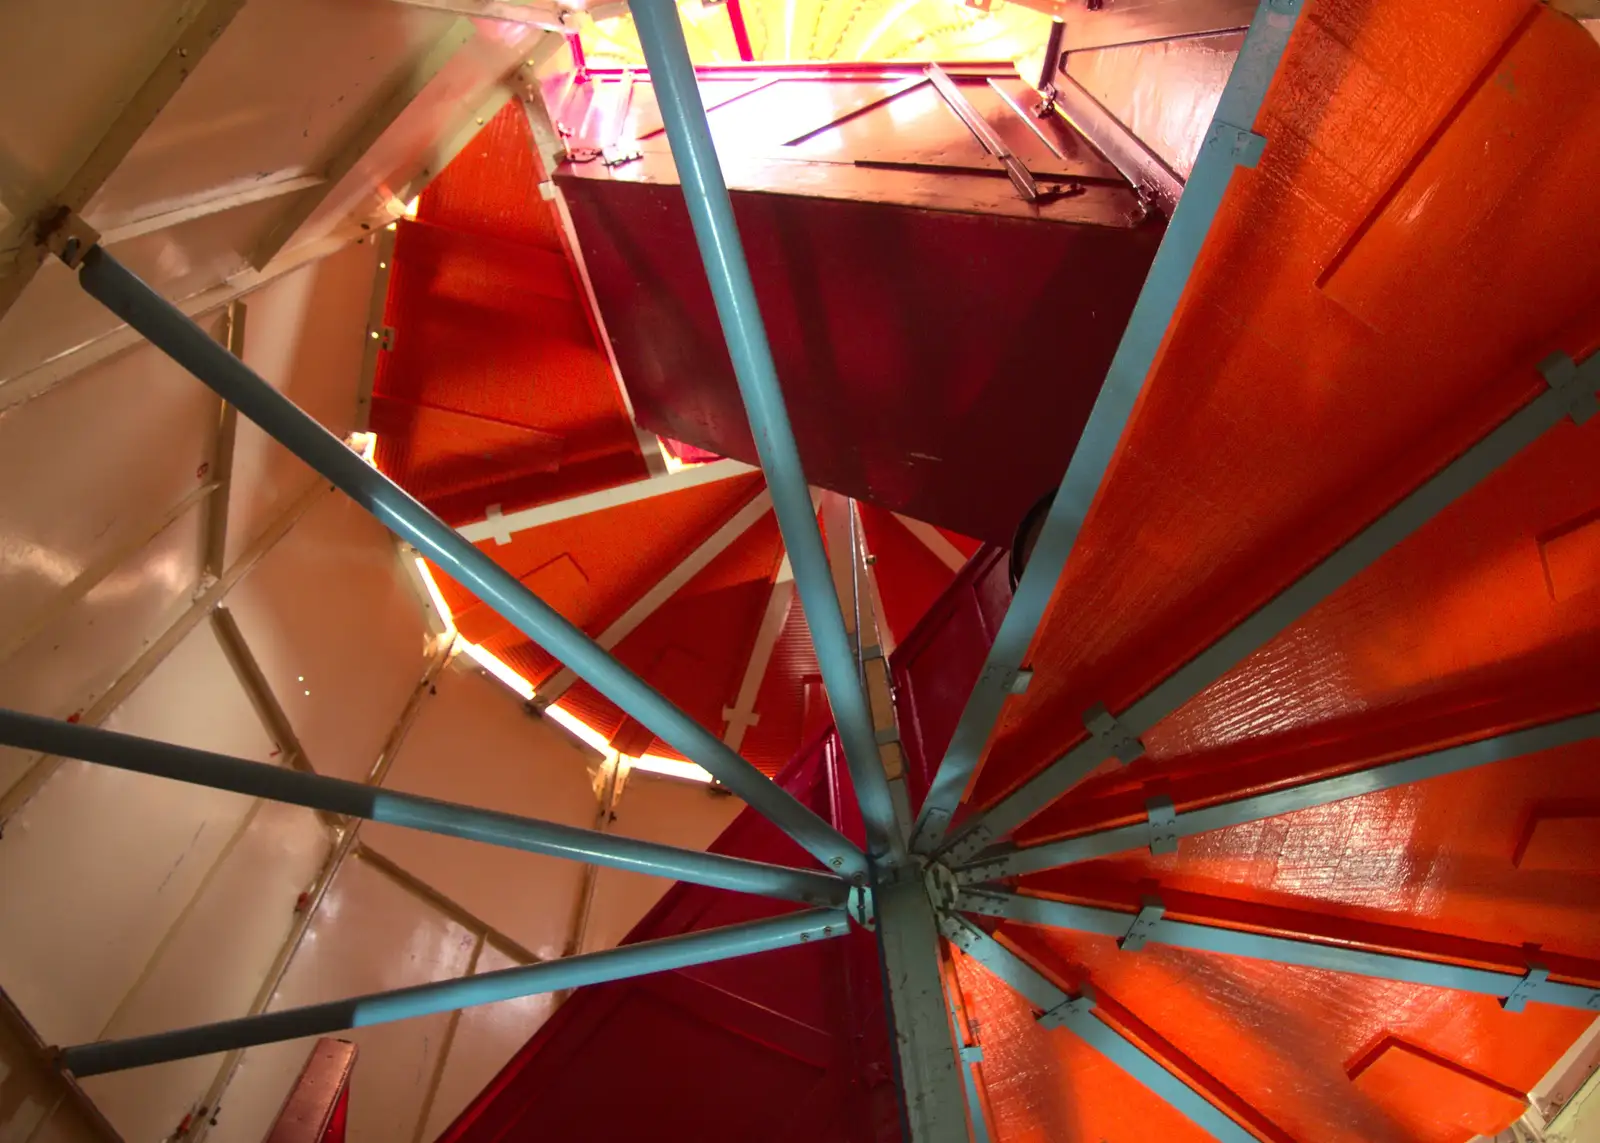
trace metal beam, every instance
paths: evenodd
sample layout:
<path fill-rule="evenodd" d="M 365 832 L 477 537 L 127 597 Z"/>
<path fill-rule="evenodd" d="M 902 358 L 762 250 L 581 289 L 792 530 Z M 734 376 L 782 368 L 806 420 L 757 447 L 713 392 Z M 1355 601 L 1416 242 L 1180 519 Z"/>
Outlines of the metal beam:
<path fill-rule="evenodd" d="M 0 318 L 8 312 L 48 255 L 43 235 L 66 215 L 81 214 L 222 35 L 243 6 L 246 0 L 199 0 L 177 17 L 175 33 L 152 71 L 129 97 L 114 104 L 121 109 L 71 177 L 44 201 L 29 203 L 14 211 L 17 218 L 0 233 L 0 249 L 20 243 L 15 262 L 0 278 Z"/>
<path fill-rule="evenodd" d="M 675 3 L 671 0 L 634 0 L 630 5 L 683 191 L 761 463 L 796 578 L 796 584 L 865 824 L 869 849 L 875 854 L 891 854 L 904 845 L 896 826 L 887 780 L 880 764 L 867 701 L 850 644 L 753 285 Z"/>
<path fill-rule="evenodd" d="M 755 708 L 761 685 L 765 677 L 776 645 L 787 623 L 795 596 L 792 568 L 785 553 L 769 591 L 769 597 L 732 707 L 723 707 L 722 716 L 726 723 L 723 740 L 731 749 L 738 750 L 747 731 L 760 720 Z"/>
<path fill-rule="evenodd" d="M 452 13 L 478 19 L 490 19 L 564 33 L 574 30 L 565 21 L 570 17 L 576 17 L 582 10 L 582 4 L 575 7 L 552 0 L 397 0 L 408 6 Z"/>
<path fill-rule="evenodd" d="M 1282 815 L 1542 751 L 1600 736 L 1599 711 L 1331 777 L 1180 812 L 1161 802 L 1148 820 L 1033 845 L 1000 847 L 955 870 L 962 884 L 975 884 L 1057 867 L 1147 846 L 1160 853 L 1175 850 L 1177 839 Z"/>
<path fill-rule="evenodd" d="M 596 642 L 608 651 L 613 649 L 771 510 L 771 496 L 763 490 L 652 586 L 597 637 Z M 542 708 L 558 701 L 578 679 L 570 669 L 564 667 L 536 691 L 535 702 Z M 731 749 L 738 751 L 738 743 L 729 743 Z"/>
<path fill-rule="evenodd" d="M 1236 166 L 1256 164 L 1262 139 L 1249 133 L 1296 21 L 1299 0 L 1262 0 L 1220 99 L 1179 207 L 1175 210 L 1022 577 L 919 814 L 914 849 L 932 853 L 943 844 L 950 820 L 978 763 L 1092 505 L 1106 477 Z"/>
<path fill-rule="evenodd" d="M 238 425 L 237 410 L 224 400 L 220 405 L 211 470 L 211 475 L 218 485 L 218 491 L 209 504 L 204 534 L 203 577 L 220 578 L 225 569 L 228 527 L 231 503 L 233 467 Z M 244 302 L 236 300 L 228 304 L 225 321 L 225 343 L 229 352 L 238 358 L 243 359 L 247 309 Z"/>
<path fill-rule="evenodd" d="M 850 884 L 830 874 L 676 847 L 379 788 L 381 771 L 366 784 L 236 758 L 91 727 L 0 709 L 0 743 L 353 817 L 550 856 L 818 905 L 842 905 L 849 895 Z"/>
<path fill-rule="evenodd" d="M 299 175 L 259 180 L 243 188 L 192 200 L 157 212 L 124 221 L 112 226 L 99 225 L 93 217 L 88 220 L 101 231 L 101 242 L 108 246 L 172 228 L 195 220 L 318 186 L 325 181 L 321 175 Z"/>
<path fill-rule="evenodd" d="M 134 1038 L 67 1047 L 60 1052 L 60 1066 L 78 1078 L 312 1035 L 319 1035 L 506 1000 L 689 967 L 843 935 L 849 926 L 845 911 L 818 909 L 623 946 L 608 950 L 466 977 Z"/>
<path fill-rule="evenodd" d="M 384 475 L 377 471 L 99 247 L 84 255 L 78 281 L 85 289 L 306 463 L 418 549 L 534 641 L 574 669 L 596 689 L 690 760 L 696 762 L 831 868 L 850 876 L 864 873 L 863 855 L 850 841 L 612 657 L 585 634 Z"/>
<path fill-rule="evenodd" d="M 946 914 L 940 925 L 946 937 L 1018 992 L 1040 1013 L 1041 1026 L 1066 1028 L 1193 1123 L 1196 1127 L 1221 1143 L 1257 1143 L 1256 1137 L 1140 1048 L 1094 1015 L 1095 1003 L 1091 996 L 1070 997 L 1023 959 L 965 918 Z"/>
<path fill-rule="evenodd" d="M 952 571 L 959 572 L 968 560 L 955 545 L 935 526 L 894 512 L 894 517 L 943 564 Z"/>
<path fill-rule="evenodd" d="M 1170 217 L 1184 194 L 1184 180 L 1128 127 L 1063 69 L 1053 73 L 1045 105 L 1061 116 L 1107 158 L 1128 181 L 1165 216 Z"/>
<path fill-rule="evenodd" d="M 278 254 L 355 168 L 400 116 L 472 38 L 476 29 L 471 20 L 459 17 L 429 48 L 386 93 L 376 108 L 341 144 L 338 151 L 325 166 L 320 184 L 297 197 L 287 211 L 275 221 L 251 253 L 251 264 L 261 270 Z"/>
<path fill-rule="evenodd" d="M 938 920 L 920 876 L 913 870 L 905 881 L 875 887 L 874 900 L 891 1031 L 896 1051 L 906 1138 L 912 1143 L 969 1143 L 961 1060 L 957 1051 L 944 989 Z M 981 1109 L 971 1109 L 975 1118 L 981 1118 Z"/>
<path fill-rule="evenodd" d="M 1548 387 L 1409 495 L 1109 722 L 1110 733 L 1095 733 L 988 810 L 974 817 L 950 849 L 958 861 L 965 861 L 1051 803 L 1112 754 L 1134 740 L 1211 685 L 1559 423 L 1570 418 L 1581 423 L 1594 413 L 1600 388 L 1600 354 L 1591 355 L 1581 368 L 1559 353 L 1541 365 Z"/>
<path fill-rule="evenodd" d="M 1136 914 L 986 888 L 962 892 L 957 907 L 976 914 L 1117 938 L 1130 951 L 1147 943 L 1397 981 L 1497 997 L 1513 1012 L 1529 1000 L 1588 1011 L 1600 1011 L 1600 989 L 1548 979 L 1548 971 L 1532 964 L 1526 973 L 1503 972 L 1313 940 L 1269 935 L 1211 924 L 1169 920 L 1154 899 Z"/>
<path fill-rule="evenodd" d="M 751 474 L 759 470 L 740 462 L 724 459 L 682 468 L 677 471 L 530 508 L 502 514 L 496 506 L 491 506 L 484 520 L 465 525 L 458 529 L 461 536 L 474 543 L 493 540 L 498 544 L 508 544 L 515 533 L 572 518 L 723 480 Z"/>

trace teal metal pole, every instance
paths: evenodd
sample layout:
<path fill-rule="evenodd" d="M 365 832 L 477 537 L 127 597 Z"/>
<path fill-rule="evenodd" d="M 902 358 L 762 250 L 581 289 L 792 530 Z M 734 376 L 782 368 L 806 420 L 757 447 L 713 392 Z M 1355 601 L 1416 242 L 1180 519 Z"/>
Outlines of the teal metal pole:
<path fill-rule="evenodd" d="M 0 709 L 0 743 L 12 746 L 374 821 L 551 856 L 815 905 L 843 906 L 849 898 L 850 884 L 829 873 L 680 848 L 418 796 L 76 724 Z"/>
<path fill-rule="evenodd" d="M 467 977 L 122 1040 L 96 1042 L 62 1049 L 59 1064 L 78 1078 L 376 1024 L 683 968 L 843 935 L 849 927 L 844 911 L 809 910 L 800 912 Z"/>
<path fill-rule="evenodd" d="M 78 281 L 85 290 L 397 534 L 413 544 L 492 609 L 686 757 L 693 760 L 833 870 L 847 876 L 865 875 L 865 858 L 850 841 L 691 718 L 382 473 L 372 467 L 100 247 L 84 255 Z"/>
<path fill-rule="evenodd" d="M 769 487 L 822 675 L 867 830 L 869 848 L 875 857 L 901 854 L 904 850 L 856 659 L 849 640 L 738 230 L 674 0 L 632 0 L 630 5 L 752 432 L 760 462 Z"/>

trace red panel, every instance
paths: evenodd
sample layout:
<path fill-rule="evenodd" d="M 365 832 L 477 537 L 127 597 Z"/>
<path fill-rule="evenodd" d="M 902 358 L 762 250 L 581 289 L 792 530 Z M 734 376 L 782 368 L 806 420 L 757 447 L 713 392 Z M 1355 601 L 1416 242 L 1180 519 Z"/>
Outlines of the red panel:
<path fill-rule="evenodd" d="M 897 640 L 908 635 L 954 578 L 954 573 L 891 514 L 870 504 L 861 503 L 859 507 L 866 548 L 875 559 L 874 572 L 889 628 Z"/>
<path fill-rule="evenodd" d="M 1600 48 L 1572 22 L 1516 0 L 1473 11 L 1440 2 L 1398 17 L 1380 5 L 1329 1 L 1309 11 L 1258 126 L 1272 141 L 1258 170 L 1240 172 L 1108 485 L 1089 519 L 1032 657 L 1035 685 L 1010 707 L 977 789 L 986 801 L 1073 744 L 1083 711 L 1099 701 L 1119 710 L 1543 386 L 1532 366 L 1558 344 L 1579 355 L 1600 339 L 1592 301 L 1600 287 L 1600 219 L 1558 205 L 1600 178 L 1600 153 L 1575 143 L 1600 129 Z M 1576 600 L 1552 602 L 1533 537 L 1589 517 L 1600 503 L 1600 471 L 1591 463 L 1600 423 L 1562 425 L 1147 738 L 1154 762 L 1177 765 L 1200 752 L 1238 761 L 1287 754 L 1290 740 L 1356 743 L 1368 757 L 1501 729 L 1600 702 L 1600 614 Z M 1384 334 L 1364 325 L 1317 286 L 1323 271 L 1421 154 L 1461 153 L 1454 136 L 1541 117 L 1546 98 L 1580 106 L 1566 144 L 1528 158 L 1493 211 L 1469 202 L 1474 181 L 1440 187 L 1424 207 L 1451 225 L 1472 215 L 1470 254 L 1414 297 L 1407 322 Z M 1374 226 L 1355 245 L 1385 240 Z"/>
<path fill-rule="evenodd" d="M 1027 507 L 1058 483 L 1160 236 L 1160 226 L 1082 225 L 735 190 L 734 206 L 807 474 L 814 484 L 992 541 L 1007 542 Z M 641 423 L 658 433 L 752 463 L 756 454 L 678 187 L 566 177 L 560 179 L 615 350 Z"/>
<path fill-rule="evenodd" d="M 347 1041 L 324 1036 L 316 1041 L 300 1074 L 285 1099 L 264 1143 L 343 1143 L 348 1115 L 350 1081 L 357 1054 L 357 1045 Z"/>
<path fill-rule="evenodd" d="M 899 1137 L 877 978 L 875 941 L 864 933 L 845 938 L 647 978 L 578 990 L 441 1137 L 441 1143 L 482 1143 L 537 1138 L 573 1143 L 613 1143 L 639 1139 L 795 1143 L 896 1143 Z M 771 915 L 792 906 L 743 895 L 678 884 L 628 937 L 635 941 Z M 848 792 L 835 787 L 840 771 L 830 740 L 818 740 L 779 777 L 785 787 L 833 821 Z M 712 847 L 718 852 L 794 864 L 810 864 L 802 851 L 763 820 L 746 810 Z"/>
<path fill-rule="evenodd" d="M 479 546 L 572 621 L 595 636 L 611 624 L 693 550 L 761 492 L 761 477 L 752 475 L 702 485 L 513 533 L 509 545 L 486 541 Z M 504 626 L 504 621 L 477 601 L 456 611 L 457 622 L 466 637 L 479 642 Z"/>
<path fill-rule="evenodd" d="M 777 773 L 794 755 L 799 743 L 812 737 L 820 727 L 828 724 L 825 700 L 808 699 L 808 688 L 820 691 L 820 674 L 803 610 L 796 599 L 777 644 L 757 696 L 755 708 L 761 720 L 747 731 L 740 751 L 745 758 L 767 773 Z M 817 722 L 807 722 L 808 708 Z"/>
<path fill-rule="evenodd" d="M 1511 1125 L 1526 1109 L 1526 1100 L 1519 1094 L 1427 1051 L 1388 1037 L 1377 1049 L 1350 1070 L 1355 1089 L 1381 1107 L 1395 1107 L 1395 1117 L 1409 1129 L 1411 1137 L 1421 1143 L 1467 1143 L 1478 1135 L 1493 1136 Z M 1417 1092 L 1428 1092 L 1431 1113 L 1419 1116 L 1415 1105 Z"/>
<path fill-rule="evenodd" d="M 521 102 L 514 99 L 477 134 L 438 178 L 431 182 L 419 201 L 418 219 L 457 231 L 480 233 L 493 239 L 552 250 L 561 249 L 561 237 L 555 212 L 539 193 L 538 184 L 543 177 Z"/>

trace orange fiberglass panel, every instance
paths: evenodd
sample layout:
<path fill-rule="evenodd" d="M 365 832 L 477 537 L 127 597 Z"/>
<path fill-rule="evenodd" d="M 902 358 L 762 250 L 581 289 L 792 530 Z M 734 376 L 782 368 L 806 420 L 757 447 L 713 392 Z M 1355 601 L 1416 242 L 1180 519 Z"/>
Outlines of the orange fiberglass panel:
<path fill-rule="evenodd" d="M 867 550 L 874 559 L 873 567 L 886 621 L 895 643 L 907 636 L 953 580 L 956 573 L 945 564 L 890 513 L 861 501 L 858 505 Z"/>
<path fill-rule="evenodd" d="M 1387 1084 L 1381 1099 L 1352 1079 L 1352 1073 L 1390 1038 L 1402 1041 L 1502 1092 L 1529 1090 L 1593 1018 L 1583 1013 L 1536 1004 L 1519 1013 L 1507 1012 L 1492 998 L 1387 981 L 1148 945 L 1136 953 L 1124 952 L 1111 938 L 1007 925 L 999 935 L 1044 968 L 1067 989 L 1115 999 L 1102 1007 L 1128 1013 L 1161 1046 L 1151 1053 L 1237 1118 L 1251 1114 L 1273 1125 L 1258 1136 L 1288 1143 L 1423 1143 L 1439 1125 L 1455 1123 L 1463 1105 L 1440 1102 L 1443 1093 L 1432 1087 L 1397 1089 Z M 998 1035 L 992 1052 L 986 1039 L 984 1072 L 991 1091 L 1013 1083 L 1038 1105 L 1069 1102 L 1091 1114 L 1113 1101 L 1069 1075 L 1052 1074 L 1039 1058 L 1012 1052 Z M 1145 1095 L 1137 1107 L 1164 1106 Z"/>
<path fill-rule="evenodd" d="M 812 702 L 826 705 L 820 694 L 820 672 L 802 608 L 797 598 L 791 605 L 786 623 L 777 643 L 758 691 L 754 711 L 760 718 L 746 733 L 739 753 L 765 773 L 774 774 L 793 757 L 800 743 L 809 740 L 828 715 L 822 713 L 820 721 L 807 723 L 808 690 Z M 813 710 L 811 714 L 815 720 L 821 712 Z"/>
<path fill-rule="evenodd" d="M 380 465 L 442 517 L 456 524 L 480 517 L 495 502 L 508 511 L 605 488 L 647 475 L 635 432 L 547 202 L 539 195 L 537 168 L 521 106 L 513 100 L 422 194 L 415 221 L 398 222 L 384 319 L 387 348 L 379 354 L 372 401 Z"/>
<path fill-rule="evenodd" d="M 596 637 L 760 492 L 763 486 L 760 475 L 754 474 L 708 483 L 515 532 L 508 545 L 484 540 L 478 546 L 574 623 Z M 468 639 L 480 643 L 507 624 L 496 613 L 474 600 L 456 611 L 457 624 Z"/>
<path fill-rule="evenodd" d="M 720 734 L 724 726 L 722 710 L 734 701 L 783 551 L 774 516 L 767 514 L 613 649 L 618 660 L 637 673 L 707 729 Z M 587 722 L 613 735 L 624 724 L 620 713 L 585 683 L 577 683 L 562 702 Z M 634 744 L 631 734 L 629 744 L 617 747 L 628 753 L 645 753 L 648 734 Z M 658 742 L 649 751 L 674 756 Z"/>
<path fill-rule="evenodd" d="M 1557 347 L 1581 359 L 1600 342 L 1600 214 L 1571 210 L 1599 181 L 1600 47 L 1574 21 L 1523 0 L 1395 6 L 1361 0 L 1325 0 L 1307 9 L 1255 128 L 1269 140 L 1257 170 L 1238 170 L 1132 425 L 1070 561 L 1032 655 L 1033 687 L 1008 708 L 972 800 L 986 803 L 1081 738 L 1081 713 L 1097 703 L 1122 709 L 1545 387 L 1535 365 Z M 1538 542 L 1600 509 L 1599 422 L 1560 425 L 1145 739 L 1154 763 L 1181 767 L 1184 757 L 1260 758 L 1277 740 L 1357 743 L 1366 758 L 1449 742 L 1594 706 L 1600 697 L 1600 616 L 1587 593 L 1552 599 Z M 1406 314 L 1375 329 L 1365 299 L 1401 304 L 1362 247 L 1393 242 L 1393 272 L 1410 283 Z M 1435 217 L 1448 242 L 1429 256 L 1440 272 L 1420 281 L 1404 270 Z M 1498 162 L 1503 150 L 1512 169 L 1496 181 L 1436 170 L 1441 155 L 1459 167 Z M 1541 150 L 1499 146 L 1503 135 L 1526 129 L 1545 141 Z M 1549 101 L 1562 106 L 1555 131 L 1538 125 Z M 1408 228 L 1393 220 L 1394 202 L 1418 216 Z M 1464 248 L 1478 263 L 1458 266 L 1449 256 Z"/>

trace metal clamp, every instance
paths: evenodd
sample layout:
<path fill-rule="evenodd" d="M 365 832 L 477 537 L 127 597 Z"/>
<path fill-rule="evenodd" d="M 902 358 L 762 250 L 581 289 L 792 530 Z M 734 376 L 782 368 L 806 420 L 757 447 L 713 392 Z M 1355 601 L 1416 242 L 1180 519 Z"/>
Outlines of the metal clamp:
<path fill-rule="evenodd" d="M 1591 355 L 1580 368 L 1566 353 L 1556 352 L 1541 363 L 1538 369 L 1550 387 L 1570 399 L 1569 415 L 1576 424 L 1583 424 L 1600 410 L 1600 354 Z"/>
<path fill-rule="evenodd" d="M 871 931 L 875 929 L 875 916 L 872 891 L 869 887 L 857 885 L 851 888 L 847 899 L 846 908 L 852 920 L 866 930 Z"/>
<path fill-rule="evenodd" d="M 1211 126 L 1207 141 L 1224 148 L 1237 165 L 1249 168 L 1256 167 L 1265 148 L 1266 140 L 1264 136 L 1234 126 L 1217 119 Z"/>
<path fill-rule="evenodd" d="M 1127 932 L 1118 942 L 1119 948 L 1125 951 L 1137 951 L 1143 948 L 1146 942 L 1153 938 L 1156 929 L 1164 914 L 1164 905 L 1156 898 L 1145 898 L 1140 910 L 1133 920 Z"/>
<path fill-rule="evenodd" d="M 1071 1017 L 1088 1015 L 1096 1006 L 1092 996 L 1082 995 L 1067 1000 L 1041 1014 L 1037 1021 L 1040 1026 L 1048 1028 L 1056 1028 L 1064 1026 Z"/>
<path fill-rule="evenodd" d="M 1509 1012 L 1520 1012 L 1524 1010 L 1528 1001 L 1541 984 L 1549 978 L 1549 970 L 1541 965 L 1530 963 L 1528 971 L 1517 983 L 1501 1002 L 1503 1009 Z"/>
<path fill-rule="evenodd" d="M 38 246 L 57 256 L 68 268 L 76 270 L 81 264 L 84 256 L 100 241 L 100 234 L 77 214 L 66 206 L 62 206 L 49 215 L 41 218 L 36 226 L 34 238 Z"/>
<path fill-rule="evenodd" d="M 1149 849 L 1152 854 L 1166 854 L 1177 852 L 1179 836 L 1175 803 L 1170 797 L 1159 795 L 1149 799 L 1146 805 L 1149 828 Z"/>
<path fill-rule="evenodd" d="M 1126 765 L 1143 756 L 1145 749 L 1143 743 L 1100 703 L 1083 714 L 1083 721 L 1086 728 L 1095 739 L 1099 741 L 1107 753 L 1116 757 Z"/>

